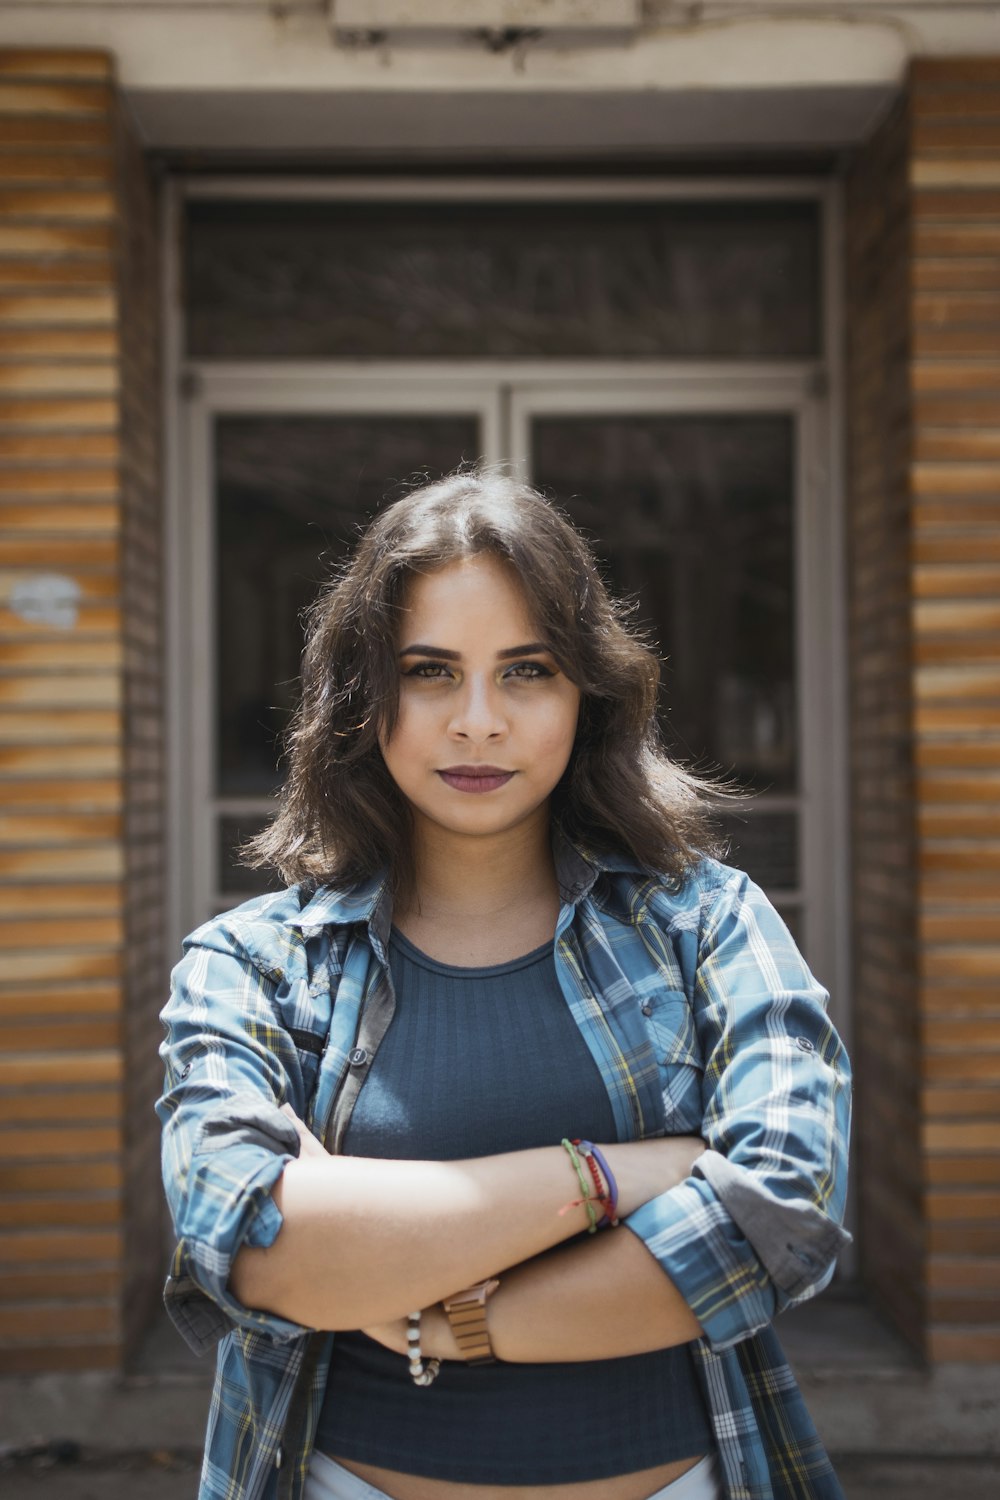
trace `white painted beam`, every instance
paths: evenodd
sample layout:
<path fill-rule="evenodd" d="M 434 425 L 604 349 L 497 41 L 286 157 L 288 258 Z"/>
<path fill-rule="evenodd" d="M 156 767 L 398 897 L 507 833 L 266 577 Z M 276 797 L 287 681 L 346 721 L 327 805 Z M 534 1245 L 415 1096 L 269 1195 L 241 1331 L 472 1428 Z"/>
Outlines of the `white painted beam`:
<path fill-rule="evenodd" d="M 331 31 L 329 0 L 0 0 L 0 45 L 51 48 L 92 47 L 109 49 L 149 144 L 162 147 L 388 152 L 506 151 L 521 156 L 557 151 L 660 151 L 741 147 L 834 149 L 862 138 L 916 54 L 1000 54 L 1000 4 L 995 0 L 911 0 L 911 4 L 887 4 L 882 0 L 683 0 L 645 0 L 641 27 L 630 44 L 525 44 L 497 54 L 478 44 L 341 46 Z M 454 14 L 470 13 L 465 0 L 449 0 Z M 447 0 L 435 0 L 435 14 L 447 15 Z"/>

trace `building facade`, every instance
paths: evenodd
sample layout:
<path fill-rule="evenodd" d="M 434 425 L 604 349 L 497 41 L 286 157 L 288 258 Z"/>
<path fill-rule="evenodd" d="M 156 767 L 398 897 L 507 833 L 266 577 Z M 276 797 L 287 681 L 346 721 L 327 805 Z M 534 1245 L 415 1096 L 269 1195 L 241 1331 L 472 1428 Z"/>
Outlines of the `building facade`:
<path fill-rule="evenodd" d="M 568 504 L 665 653 L 664 727 L 681 755 L 730 770 L 754 795 L 731 825 L 733 856 L 771 892 L 824 983 L 857 1065 L 854 1249 L 843 1275 L 928 1363 L 1000 1362 L 1000 40 L 993 6 L 856 3 L 831 20 L 820 5 L 503 3 L 403 3 L 0 5 L 0 937 L 0 1372 L 127 1369 L 155 1313 L 165 1262 L 156 1123 L 158 1012 L 182 933 L 253 889 L 232 850 L 266 813 L 279 772 L 274 744 L 293 701 L 301 611 L 361 520 L 408 476 L 479 457 L 513 465 Z"/>

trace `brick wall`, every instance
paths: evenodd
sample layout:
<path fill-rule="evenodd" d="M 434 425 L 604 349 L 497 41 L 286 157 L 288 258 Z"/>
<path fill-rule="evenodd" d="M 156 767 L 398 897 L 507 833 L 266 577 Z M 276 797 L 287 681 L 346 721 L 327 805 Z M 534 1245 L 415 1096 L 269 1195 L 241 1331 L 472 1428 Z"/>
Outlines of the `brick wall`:
<path fill-rule="evenodd" d="M 915 738 L 919 864 L 920 1010 L 929 1354 L 933 1359 L 1000 1358 L 1000 727 L 1000 93 L 1000 59 L 924 59 L 913 67 L 910 177 L 913 224 L 911 383 L 914 415 L 912 452 Z"/>
<path fill-rule="evenodd" d="M 115 92 L 110 59 L 99 53 L 0 52 L 0 800 L 0 937 L 5 951 L 0 983 L 0 1371 L 120 1367 L 162 1272 L 152 1099 L 157 1028 L 153 1000 L 162 994 L 161 913 L 160 621 L 154 214 L 146 173 Z M 67 601 L 62 624 L 41 607 L 51 586 Z"/>
<path fill-rule="evenodd" d="M 1000 679 L 1000 86 L 1000 59 L 916 61 L 903 102 L 856 159 L 847 192 L 848 369 L 853 779 L 857 965 L 855 993 L 862 1253 L 866 1281 L 917 1347 L 931 1360 L 1000 1360 Z"/>
<path fill-rule="evenodd" d="M 909 115 L 905 99 L 860 155 L 847 182 L 847 346 L 849 598 L 851 681 L 852 824 L 855 979 L 854 1047 L 859 1220 L 865 1276 L 874 1293 L 908 1330 L 924 1326 L 915 905 L 916 834 L 913 815 L 910 512 L 909 276 L 910 212 L 907 170 Z"/>
<path fill-rule="evenodd" d="M 166 996 L 166 977 L 170 964 L 164 951 L 164 924 L 166 907 L 163 618 L 160 345 L 160 230 L 156 187 L 126 113 L 118 111 L 119 211 L 118 273 L 121 389 L 119 405 L 122 447 L 120 477 L 123 681 L 124 867 L 124 1052 L 127 1064 L 123 1083 L 125 1228 L 124 1335 L 126 1358 L 133 1352 L 160 1297 L 164 1275 L 165 1207 L 160 1189 L 159 1132 L 152 1106 L 163 1086 L 158 1047 L 163 1034 L 158 1017 Z"/>

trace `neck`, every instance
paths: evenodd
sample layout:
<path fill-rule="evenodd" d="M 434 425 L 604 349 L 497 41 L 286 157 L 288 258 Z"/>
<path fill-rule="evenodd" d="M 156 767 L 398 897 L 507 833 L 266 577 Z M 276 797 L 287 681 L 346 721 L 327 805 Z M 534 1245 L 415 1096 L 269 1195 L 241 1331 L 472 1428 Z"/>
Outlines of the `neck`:
<path fill-rule="evenodd" d="M 403 896 L 403 908 L 424 917 L 472 918 L 529 908 L 544 900 L 558 900 L 558 888 L 551 848 L 548 813 L 493 838 L 458 836 L 429 824 L 416 826 L 414 876 L 410 892 Z"/>

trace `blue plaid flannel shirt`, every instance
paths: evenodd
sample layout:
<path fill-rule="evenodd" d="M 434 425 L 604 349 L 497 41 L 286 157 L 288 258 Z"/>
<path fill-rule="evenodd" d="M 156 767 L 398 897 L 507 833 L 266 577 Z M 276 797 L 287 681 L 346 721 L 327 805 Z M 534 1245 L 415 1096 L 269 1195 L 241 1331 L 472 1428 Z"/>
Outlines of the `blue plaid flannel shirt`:
<path fill-rule="evenodd" d="M 742 872 L 706 857 L 680 883 L 651 878 L 623 860 L 589 855 L 561 840 L 556 851 L 563 903 L 556 933 L 556 964 L 564 994 L 607 1086 L 621 1139 L 698 1132 L 709 1146 L 687 1179 L 625 1219 L 681 1291 L 705 1331 L 695 1347 L 729 1500 L 842 1500 L 842 1493 L 770 1324 L 775 1314 L 824 1289 L 843 1245 L 851 1070 L 825 1009 L 827 999 L 764 893 Z M 392 913 L 385 881 L 375 879 L 351 890 L 292 888 L 253 900 L 204 924 L 187 939 L 164 1013 L 166 1082 L 157 1110 L 163 1127 L 163 1175 L 178 1240 L 164 1292 L 168 1311 L 189 1344 L 200 1353 L 219 1345 L 199 1500 L 301 1500 L 334 1337 L 241 1305 L 227 1286 L 231 1264 L 241 1245 L 269 1246 L 282 1224 L 270 1191 L 299 1144 L 293 1125 L 278 1107 L 286 1101 L 326 1141 L 336 1099 L 356 1096 L 346 1084 L 367 1012 L 392 1001 L 385 948 Z"/>

